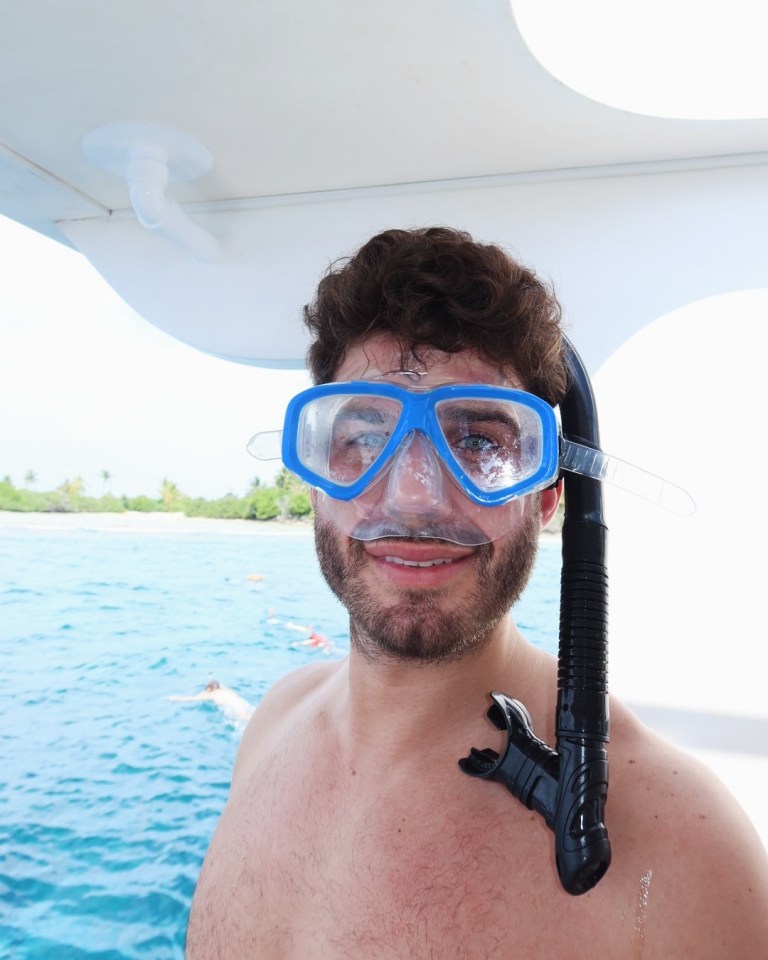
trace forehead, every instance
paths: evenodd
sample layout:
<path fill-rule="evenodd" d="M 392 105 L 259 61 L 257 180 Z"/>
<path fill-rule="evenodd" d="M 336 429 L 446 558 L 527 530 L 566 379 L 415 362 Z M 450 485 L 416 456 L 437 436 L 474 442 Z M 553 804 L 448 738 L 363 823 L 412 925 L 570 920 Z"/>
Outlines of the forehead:
<path fill-rule="evenodd" d="M 483 358 L 473 351 L 467 351 L 451 354 L 436 350 L 426 345 L 417 349 L 415 356 L 403 359 L 401 344 L 392 337 L 377 336 L 350 347 L 334 378 L 338 383 L 353 380 L 383 380 L 406 386 L 404 373 L 414 373 L 413 383 L 422 388 L 454 382 L 523 388 L 520 378 L 514 373 L 505 376 L 499 367 Z"/>

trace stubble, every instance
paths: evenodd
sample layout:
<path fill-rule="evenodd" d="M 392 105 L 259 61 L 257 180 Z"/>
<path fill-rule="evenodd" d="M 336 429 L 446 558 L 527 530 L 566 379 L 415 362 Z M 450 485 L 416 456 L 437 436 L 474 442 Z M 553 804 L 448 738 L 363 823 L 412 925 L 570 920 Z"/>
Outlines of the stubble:
<path fill-rule="evenodd" d="M 352 539 L 341 545 L 334 524 L 315 515 L 315 543 L 321 570 L 330 588 L 349 611 L 351 644 L 370 660 L 390 659 L 426 663 L 436 663 L 455 660 L 480 650 L 490 638 L 493 629 L 519 597 L 527 583 L 536 557 L 539 531 L 538 506 L 534 503 L 524 515 L 521 526 L 506 538 L 479 547 L 467 575 L 474 578 L 473 589 L 458 602 L 451 588 L 428 590 L 399 590 L 384 599 L 373 594 L 365 583 L 364 572 L 370 560 L 361 541 Z"/>

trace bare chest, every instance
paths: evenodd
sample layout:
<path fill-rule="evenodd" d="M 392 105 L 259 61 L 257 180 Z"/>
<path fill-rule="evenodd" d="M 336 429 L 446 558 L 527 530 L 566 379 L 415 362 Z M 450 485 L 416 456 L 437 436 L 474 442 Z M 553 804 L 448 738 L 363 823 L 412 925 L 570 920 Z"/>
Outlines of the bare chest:
<path fill-rule="evenodd" d="M 606 956 L 613 936 L 587 897 L 575 901 L 560 890 L 552 863 L 552 839 L 543 823 L 496 786 L 468 780 L 457 770 L 435 779 L 411 780 L 383 775 L 373 784 L 370 777 L 345 775 L 319 767 L 289 770 L 267 767 L 233 798 L 215 838 L 198 892 L 195 912 L 202 916 L 207 904 L 220 921 L 225 955 L 233 958 L 258 955 L 266 960 L 309 956 L 391 958 L 479 958 L 548 957 L 565 948 L 571 958 L 579 958 L 579 936 L 587 954 L 594 957 L 603 937 Z"/>

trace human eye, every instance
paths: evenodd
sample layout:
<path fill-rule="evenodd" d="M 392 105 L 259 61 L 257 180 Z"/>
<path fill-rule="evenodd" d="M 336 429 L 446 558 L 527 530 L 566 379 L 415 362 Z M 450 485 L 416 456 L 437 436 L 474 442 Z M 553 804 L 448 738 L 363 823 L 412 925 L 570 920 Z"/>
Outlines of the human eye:
<path fill-rule="evenodd" d="M 468 455 L 481 455 L 510 454 L 519 447 L 520 437 L 520 426 L 518 418 L 505 407 L 499 407 L 484 403 L 459 407 L 455 407 L 443 414 L 442 421 L 443 431 L 453 449 Z"/>
<path fill-rule="evenodd" d="M 335 442 L 346 447 L 358 447 L 362 449 L 379 449 L 384 445 L 391 434 L 393 426 L 393 419 L 388 410 L 377 405 L 369 404 L 350 404 L 336 418 L 333 429 Z"/>
<path fill-rule="evenodd" d="M 387 430 L 374 431 L 369 429 L 361 429 L 359 430 L 354 430 L 344 434 L 339 440 L 347 450 L 358 450 L 362 454 L 370 456 L 374 456 L 385 446 L 391 432 Z"/>
<path fill-rule="evenodd" d="M 498 444 L 492 437 L 479 433 L 472 432 L 458 437 L 453 440 L 453 448 L 466 454 L 487 454 L 498 449 Z"/>
<path fill-rule="evenodd" d="M 333 425 L 329 456 L 329 461 L 332 473 L 337 479 L 347 481 L 353 480 L 362 475 L 377 458 L 391 436 L 394 425 L 391 417 L 386 410 L 370 405 L 355 405 L 347 408 L 336 419 Z"/>
<path fill-rule="evenodd" d="M 481 487 L 491 489 L 507 485 L 512 482 L 519 469 L 521 444 L 521 423 L 516 408 L 509 403 L 472 399 L 460 401 L 450 401 L 439 407 L 438 416 L 444 437 L 454 457 L 463 470 Z"/>

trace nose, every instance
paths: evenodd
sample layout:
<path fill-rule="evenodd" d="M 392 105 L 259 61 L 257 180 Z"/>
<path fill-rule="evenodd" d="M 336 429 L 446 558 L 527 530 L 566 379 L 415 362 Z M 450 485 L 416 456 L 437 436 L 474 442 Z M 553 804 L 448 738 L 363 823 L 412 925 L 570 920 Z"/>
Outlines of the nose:
<path fill-rule="evenodd" d="M 405 437 L 393 458 L 389 471 L 385 496 L 381 505 L 385 513 L 394 519 L 418 518 L 424 520 L 436 520 L 446 518 L 451 511 L 450 500 L 444 487 L 445 477 L 440 460 L 430 440 L 419 431 L 414 431 Z"/>

